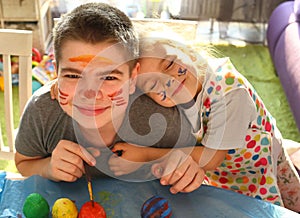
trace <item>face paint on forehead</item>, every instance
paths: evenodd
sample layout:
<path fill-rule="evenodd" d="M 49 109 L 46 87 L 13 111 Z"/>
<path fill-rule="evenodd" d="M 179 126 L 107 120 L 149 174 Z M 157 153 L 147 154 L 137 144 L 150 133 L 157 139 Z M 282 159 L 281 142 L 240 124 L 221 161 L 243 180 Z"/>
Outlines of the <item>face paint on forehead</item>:
<path fill-rule="evenodd" d="M 68 94 L 61 91 L 61 89 L 58 89 L 59 95 L 58 93 L 59 100 L 59 104 L 63 106 L 68 104 L 68 100 L 67 99 L 69 95 Z"/>
<path fill-rule="evenodd" d="M 113 62 L 113 61 L 105 57 L 98 56 L 92 55 L 79 55 L 81 56 L 73 57 L 69 58 L 69 61 L 72 62 L 81 62 L 81 65 L 85 67 L 89 63 L 92 61 L 100 61 L 108 64 L 112 64 Z"/>
<path fill-rule="evenodd" d="M 127 103 L 121 94 L 123 93 L 123 89 L 121 89 L 113 93 L 108 95 L 108 96 L 111 100 L 114 104 L 115 103 L 116 106 L 121 106 L 127 104 Z"/>

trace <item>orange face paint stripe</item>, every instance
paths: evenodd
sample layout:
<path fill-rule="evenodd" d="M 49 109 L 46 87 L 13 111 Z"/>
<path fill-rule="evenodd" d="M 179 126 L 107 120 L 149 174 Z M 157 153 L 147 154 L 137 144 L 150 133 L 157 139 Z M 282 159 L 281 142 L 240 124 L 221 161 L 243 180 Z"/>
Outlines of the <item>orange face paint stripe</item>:
<path fill-rule="evenodd" d="M 113 62 L 109 59 L 104 57 L 92 55 L 79 55 L 81 56 L 73 57 L 69 58 L 69 61 L 74 62 L 81 62 L 88 63 L 93 60 L 94 60 L 94 59 L 103 61 L 108 63 L 112 63 Z"/>

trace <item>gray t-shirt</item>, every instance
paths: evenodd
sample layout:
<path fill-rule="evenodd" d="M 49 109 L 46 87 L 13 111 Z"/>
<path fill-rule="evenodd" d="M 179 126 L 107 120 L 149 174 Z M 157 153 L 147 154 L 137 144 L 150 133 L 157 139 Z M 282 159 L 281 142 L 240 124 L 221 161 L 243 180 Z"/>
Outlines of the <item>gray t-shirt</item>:
<path fill-rule="evenodd" d="M 163 148 L 177 146 L 183 147 L 188 146 L 193 146 L 195 143 L 195 139 L 191 133 L 191 127 L 185 116 L 179 112 L 178 108 L 167 108 L 160 106 L 145 95 L 141 95 L 138 91 L 130 97 L 130 101 L 125 119 L 116 136 L 115 142 L 124 141 L 140 145 L 158 147 Z M 46 157 L 51 156 L 52 151 L 54 150 L 59 141 L 63 139 L 78 143 L 78 134 L 73 133 L 77 123 L 63 111 L 57 101 L 50 99 L 50 85 L 46 85 L 33 94 L 26 107 L 22 116 L 15 142 L 16 150 L 23 155 L 32 157 L 39 156 Z M 101 163 L 106 159 L 103 156 L 105 152 L 103 152 Z M 89 147 L 89 144 L 83 146 Z M 82 146 L 82 139 L 80 143 Z"/>

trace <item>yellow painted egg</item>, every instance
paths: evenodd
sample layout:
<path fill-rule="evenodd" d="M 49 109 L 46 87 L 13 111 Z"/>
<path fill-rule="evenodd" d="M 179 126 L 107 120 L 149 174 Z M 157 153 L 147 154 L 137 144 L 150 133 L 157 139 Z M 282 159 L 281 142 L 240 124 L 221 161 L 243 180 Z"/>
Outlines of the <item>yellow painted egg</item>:
<path fill-rule="evenodd" d="M 60 198 L 56 200 L 52 208 L 52 217 L 55 218 L 77 218 L 78 212 L 78 210 L 74 202 L 71 200 L 67 198 Z"/>

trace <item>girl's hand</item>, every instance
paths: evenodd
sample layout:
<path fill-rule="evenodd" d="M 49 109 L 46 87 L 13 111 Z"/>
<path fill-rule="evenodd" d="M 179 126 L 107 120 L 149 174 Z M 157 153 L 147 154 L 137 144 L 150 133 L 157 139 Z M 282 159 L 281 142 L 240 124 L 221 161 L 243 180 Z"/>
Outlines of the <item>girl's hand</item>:
<path fill-rule="evenodd" d="M 124 143 L 117 143 L 113 148 L 111 152 L 116 153 L 110 157 L 108 164 L 109 162 L 110 170 L 117 176 L 119 176 L 131 173 L 135 171 L 141 167 L 147 160 L 146 151 L 147 153 L 147 147 L 140 146 Z"/>
<path fill-rule="evenodd" d="M 56 82 L 53 83 L 50 89 L 50 93 L 51 97 L 52 100 L 56 100 L 54 99 L 58 100 L 58 83 L 56 79 Z"/>
<path fill-rule="evenodd" d="M 153 175 L 160 179 L 160 183 L 163 185 L 171 185 L 170 192 L 174 194 L 180 192 L 191 192 L 195 190 L 200 187 L 205 177 L 205 171 L 199 166 L 197 162 L 195 162 L 191 156 L 179 150 L 174 150 L 169 154 L 167 158 L 160 163 L 156 163 L 152 165 L 152 171 Z"/>
<path fill-rule="evenodd" d="M 93 167 L 96 163 L 95 157 L 100 156 L 100 151 L 95 149 L 86 149 L 78 144 L 74 143 L 75 142 L 65 140 L 61 140 L 53 151 L 51 158 L 49 163 L 44 171 L 47 175 L 44 176 L 56 181 L 66 181 L 70 182 L 75 181 L 82 176 L 84 172 L 84 168 L 83 163 L 84 161 Z"/>

